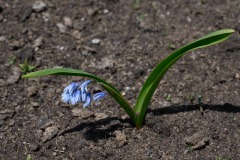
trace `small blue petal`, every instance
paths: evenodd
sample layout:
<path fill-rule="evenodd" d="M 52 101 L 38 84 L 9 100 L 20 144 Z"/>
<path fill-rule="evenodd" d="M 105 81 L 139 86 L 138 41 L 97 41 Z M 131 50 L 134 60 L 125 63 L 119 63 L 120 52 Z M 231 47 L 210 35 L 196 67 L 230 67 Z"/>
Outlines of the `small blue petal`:
<path fill-rule="evenodd" d="M 103 91 L 104 92 L 99 92 L 93 95 L 93 100 L 96 101 L 97 101 L 103 98 L 107 95 L 107 93 Z"/>
<path fill-rule="evenodd" d="M 91 94 L 92 93 L 88 92 L 86 97 L 86 101 L 83 106 L 83 108 L 85 108 L 89 106 L 91 102 Z"/>
<path fill-rule="evenodd" d="M 70 95 L 68 94 L 66 93 L 68 92 L 64 92 L 62 95 L 62 99 L 65 103 L 69 103 L 70 99 Z"/>
<path fill-rule="evenodd" d="M 72 83 L 65 88 L 64 91 L 64 92 L 68 92 L 70 94 L 74 93 L 74 91 L 75 93 L 79 86 L 79 83 L 78 82 L 74 82 Z"/>
<path fill-rule="evenodd" d="M 87 93 L 84 89 L 81 93 L 82 93 L 81 96 L 82 102 L 85 102 L 87 97 Z"/>
<path fill-rule="evenodd" d="M 88 80 L 84 82 L 80 85 L 81 91 L 85 91 L 83 90 L 87 91 L 87 86 L 91 81 L 92 83 L 92 80 Z"/>
<path fill-rule="evenodd" d="M 70 104 L 74 105 L 78 103 L 79 102 L 81 101 L 78 101 L 82 99 L 80 99 L 81 95 L 81 93 L 79 90 L 75 92 L 70 96 Z"/>

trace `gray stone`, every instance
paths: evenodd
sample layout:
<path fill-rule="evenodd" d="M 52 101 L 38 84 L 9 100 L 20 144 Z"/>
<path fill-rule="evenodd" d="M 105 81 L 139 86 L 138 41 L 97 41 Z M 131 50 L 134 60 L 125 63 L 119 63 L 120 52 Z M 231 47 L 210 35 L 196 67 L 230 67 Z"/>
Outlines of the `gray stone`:
<path fill-rule="evenodd" d="M 21 75 L 21 72 L 19 68 L 18 67 L 14 67 L 12 70 L 12 74 L 11 75 L 7 80 L 7 84 L 11 84 L 16 83 L 19 79 Z"/>
<path fill-rule="evenodd" d="M 44 134 L 43 132 L 43 136 L 42 141 L 44 142 L 51 139 L 56 136 L 59 131 L 59 130 L 56 126 L 53 126 L 46 128 Z"/>
<path fill-rule="evenodd" d="M 95 38 L 91 40 L 91 43 L 96 45 L 100 44 L 101 40 L 97 38 Z"/>
<path fill-rule="evenodd" d="M 23 6 L 18 14 L 18 18 L 20 22 L 23 22 L 27 20 L 30 16 L 32 12 L 32 7 L 30 6 Z"/>
<path fill-rule="evenodd" d="M 116 135 L 116 140 L 119 141 L 119 145 L 122 146 L 126 144 L 127 143 L 127 139 L 125 134 L 122 132 L 117 130 L 117 131 L 114 132 L 115 137 Z"/>
<path fill-rule="evenodd" d="M 43 43 L 43 37 L 41 36 L 39 37 L 34 41 L 33 48 L 38 47 L 40 47 Z"/>
<path fill-rule="evenodd" d="M 0 36 L 0 42 L 2 42 L 6 41 L 6 37 L 4 36 Z"/>
<path fill-rule="evenodd" d="M 82 119 L 86 119 L 92 117 L 93 117 L 94 113 L 91 111 L 85 108 L 86 109 L 79 108 L 75 108 L 72 110 L 72 114 L 77 117 L 81 117 Z"/>
<path fill-rule="evenodd" d="M 195 133 L 191 136 L 185 138 L 184 140 L 186 144 L 191 146 L 191 149 L 195 150 L 204 148 L 205 146 L 209 144 L 210 140 L 210 138 L 205 136 L 204 133 L 200 132 L 196 132 L 198 133 Z"/>
<path fill-rule="evenodd" d="M 61 33 L 66 33 L 67 29 L 67 28 L 64 24 L 60 23 L 57 23 L 57 27 L 58 27 Z"/>
<path fill-rule="evenodd" d="M 72 33 L 72 36 L 77 39 L 81 39 L 82 35 L 80 31 L 76 30 L 75 29 Z"/>
<path fill-rule="evenodd" d="M 73 20 L 72 22 L 71 18 L 65 16 L 63 19 L 64 23 L 64 25 L 70 28 L 74 27 L 73 26 Z"/>
<path fill-rule="evenodd" d="M 95 119 L 98 120 L 104 119 L 110 116 L 106 115 L 108 114 L 103 113 L 96 113 L 95 115 Z"/>
<path fill-rule="evenodd" d="M 32 9 L 36 12 L 42 12 L 43 11 L 47 8 L 47 4 L 42 1 L 35 1 L 32 7 Z"/>

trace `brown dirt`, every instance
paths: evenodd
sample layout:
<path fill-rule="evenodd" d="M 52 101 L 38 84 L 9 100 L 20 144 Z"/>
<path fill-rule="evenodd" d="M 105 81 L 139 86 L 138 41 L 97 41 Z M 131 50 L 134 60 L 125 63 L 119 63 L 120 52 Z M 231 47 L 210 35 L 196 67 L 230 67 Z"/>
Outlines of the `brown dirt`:
<path fill-rule="evenodd" d="M 103 78 L 115 85 L 133 105 L 144 81 L 156 64 L 174 50 L 210 32 L 225 28 L 239 28 L 240 19 L 239 15 L 240 1 L 236 0 L 167 0 L 117 0 L 87 1 L 81 0 L 77 1 L 59 0 L 44 1 L 46 8 L 39 12 L 32 10 L 33 0 L 0 1 L 0 126 L 0 159 L 26 159 L 28 155 L 33 159 L 116 159 L 207 159 L 225 160 L 234 159 L 240 159 L 240 104 L 239 100 L 240 90 L 240 50 L 239 46 L 240 38 L 237 32 L 224 43 L 189 53 L 173 66 L 164 78 L 154 96 L 146 117 L 146 122 L 142 129 L 137 131 L 118 104 L 109 96 L 103 100 L 99 106 L 92 105 L 90 108 L 77 110 L 79 115 L 74 115 L 74 109 L 81 108 L 81 104 L 74 106 L 70 106 L 61 102 L 60 96 L 64 87 L 73 81 L 80 80 L 82 77 L 64 77 L 50 76 L 33 79 L 20 79 L 22 74 L 19 65 L 26 59 L 37 70 L 59 66 L 75 68 L 90 72 Z M 198 96 L 202 96 L 203 112 L 201 114 L 197 99 Z M 69 17 L 73 24 L 68 23 L 68 27 L 57 23 L 64 24 L 64 17 Z M 91 44 L 94 38 L 100 39 L 100 44 Z M 189 98 L 193 92 L 196 98 L 191 102 Z M 172 95 L 170 101 L 165 99 L 166 94 Z M 61 32 L 58 26 L 63 27 Z"/>

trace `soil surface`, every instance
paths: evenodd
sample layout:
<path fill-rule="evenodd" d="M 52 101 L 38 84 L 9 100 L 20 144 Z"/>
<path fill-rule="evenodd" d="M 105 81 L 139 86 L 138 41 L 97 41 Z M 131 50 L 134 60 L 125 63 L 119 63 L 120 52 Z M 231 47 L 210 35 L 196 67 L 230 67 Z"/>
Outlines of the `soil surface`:
<path fill-rule="evenodd" d="M 139 159 L 188 160 L 219 160 L 240 159 L 240 103 L 239 99 L 240 91 L 240 37 L 238 33 L 240 19 L 239 12 L 240 0 L 113 0 L 54 0 L 48 1 L 20 0 L 0 0 L 0 159 L 27 159 L 40 160 L 59 159 L 68 160 L 73 159 L 80 160 L 114 159 L 135 160 Z M 71 82 L 85 79 L 80 77 L 49 76 L 31 79 L 22 79 L 23 71 L 19 65 L 27 61 L 28 65 L 35 66 L 34 71 L 54 67 L 69 67 L 83 70 L 99 76 L 116 86 L 131 104 L 134 104 L 143 83 L 154 67 L 165 57 L 176 49 L 210 32 L 227 28 L 232 28 L 238 30 L 228 40 L 220 44 L 196 51 L 190 52 L 174 65 L 164 77 L 154 95 L 146 117 L 146 121 L 142 129 L 136 129 L 119 105 L 108 95 L 98 106 L 94 104 L 89 108 L 83 109 L 82 104 L 71 106 L 61 101 L 61 94 L 64 88 Z M 197 99 L 201 96 L 201 104 Z"/>

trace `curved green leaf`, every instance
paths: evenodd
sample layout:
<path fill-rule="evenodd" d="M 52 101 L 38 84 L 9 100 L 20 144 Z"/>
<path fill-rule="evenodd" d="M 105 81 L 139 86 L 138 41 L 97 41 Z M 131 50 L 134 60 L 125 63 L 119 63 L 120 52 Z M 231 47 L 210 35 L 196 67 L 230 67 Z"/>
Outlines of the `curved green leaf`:
<path fill-rule="evenodd" d="M 50 75 L 54 75 L 73 76 L 80 76 L 87 77 L 94 80 L 99 82 L 107 92 L 111 94 L 111 95 L 120 105 L 132 119 L 135 123 L 135 114 L 133 110 L 126 100 L 122 97 L 121 93 L 110 84 L 105 81 L 102 79 L 87 72 L 85 72 L 80 70 L 68 68 L 54 68 L 50 69 L 47 69 L 29 73 L 23 76 L 23 78 L 32 78 L 42 76 Z"/>
<path fill-rule="evenodd" d="M 137 127 L 140 128 L 144 119 L 148 105 L 149 105 L 151 98 L 155 91 L 160 81 L 168 69 L 180 58 L 187 52 L 200 48 L 206 47 L 215 44 L 219 43 L 227 39 L 234 31 L 235 30 L 230 29 L 226 29 L 224 30 L 220 30 L 209 34 L 204 36 L 201 38 L 183 47 L 176 51 L 171 54 L 158 64 L 156 67 L 149 76 L 143 86 L 140 93 L 135 106 L 134 111 L 137 116 L 136 123 Z"/>

